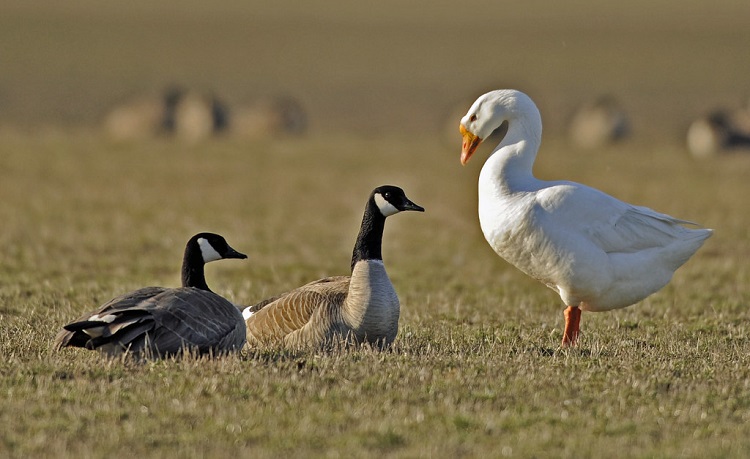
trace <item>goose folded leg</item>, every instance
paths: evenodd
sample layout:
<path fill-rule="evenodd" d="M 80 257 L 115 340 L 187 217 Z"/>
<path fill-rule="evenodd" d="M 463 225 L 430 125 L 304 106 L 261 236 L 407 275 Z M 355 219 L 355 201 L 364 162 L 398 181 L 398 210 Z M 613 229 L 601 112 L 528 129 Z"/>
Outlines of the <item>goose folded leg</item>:
<path fill-rule="evenodd" d="M 243 310 L 247 331 L 247 342 L 251 346 L 278 344 L 288 348 L 319 347 L 329 347 L 336 344 L 367 344 L 382 348 L 390 346 L 397 336 L 400 311 L 399 299 L 386 271 L 382 256 L 382 240 L 386 218 L 402 211 L 424 212 L 424 208 L 410 201 L 401 188 L 385 185 L 374 189 L 367 202 L 351 259 L 351 275 L 329 277 L 315 281 L 275 297 L 260 302 Z"/>

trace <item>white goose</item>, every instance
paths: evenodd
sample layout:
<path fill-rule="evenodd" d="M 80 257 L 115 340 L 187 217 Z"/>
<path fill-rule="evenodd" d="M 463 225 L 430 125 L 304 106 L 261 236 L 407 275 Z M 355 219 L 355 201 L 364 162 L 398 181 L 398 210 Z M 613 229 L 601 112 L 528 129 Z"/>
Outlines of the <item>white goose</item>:
<path fill-rule="evenodd" d="M 484 164 L 479 177 L 479 219 L 484 236 L 495 251 L 504 259 L 558 293 L 567 307 L 564 314 L 566 323 L 562 341 L 563 346 L 575 345 L 578 336 L 581 310 L 602 311 L 629 306 L 656 292 L 669 282 L 674 272 L 692 256 L 712 233 L 711 229 L 687 229 L 683 225 L 692 223 L 618 200 L 598 190 L 570 181 L 543 181 L 533 177 L 532 168 L 541 140 L 542 123 L 538 109 L 528 96 L 516 90 L 496 90 L 480 96 L 461 120 L 460 129 L 463 139 L 461 163 L 466 164 L 480 143 L 505 122 L 508 126 L 507 134 Z"/>

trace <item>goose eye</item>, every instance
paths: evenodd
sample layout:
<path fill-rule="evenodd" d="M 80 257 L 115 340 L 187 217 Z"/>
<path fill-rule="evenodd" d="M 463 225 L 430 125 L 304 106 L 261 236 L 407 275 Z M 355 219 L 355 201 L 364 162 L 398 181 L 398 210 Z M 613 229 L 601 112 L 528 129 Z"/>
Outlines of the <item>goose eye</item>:
<path fill-rule="evenodd" d="M 476 114 L 472 114 L 470 117 L 470 122 L 476 121 L 477 119 L 477 118 Z"/>
<path fill-rule="evenodd" d="M 391 193 L 390 192 L 386 192 L 384 195 L 384 198 L 387 200 L 389 200 L 391 196 Z"/>

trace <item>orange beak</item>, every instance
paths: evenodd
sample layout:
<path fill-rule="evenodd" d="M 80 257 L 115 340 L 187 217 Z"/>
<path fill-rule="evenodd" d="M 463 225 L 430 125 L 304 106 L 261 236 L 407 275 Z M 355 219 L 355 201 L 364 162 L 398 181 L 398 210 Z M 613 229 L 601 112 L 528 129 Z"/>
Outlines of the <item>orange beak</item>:
<path fill-rule="evenodd" d="M 483 140 L 477 136 L 466 129 L 463 124 L 460 124 L 460 132 L 463 138 L 462 146 L 462 150 L 460 160 L 462 165 L 465 165 L 476 150 L 479 145 Z"/>

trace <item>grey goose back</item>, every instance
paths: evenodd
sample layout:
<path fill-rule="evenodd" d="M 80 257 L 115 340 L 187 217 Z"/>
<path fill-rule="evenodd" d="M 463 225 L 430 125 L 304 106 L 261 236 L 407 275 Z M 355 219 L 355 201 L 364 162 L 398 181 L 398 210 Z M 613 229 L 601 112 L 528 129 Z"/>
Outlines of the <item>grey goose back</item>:
<path fill-rule="evenodd" d="M 280 345 L 288 348 L 321 347 L 339 343 L 368 343 L 381 347 L 389 346 L 396 338 L 400 311 L 399 299 L 384 267 L 381 250 L 384 225 L 387 217 L 402 211 L 425 211 L 408 199 L 402 189 L 394 186 L 382 186 L 375 189 L 368 198 L 360 230 L 356 240 L 351 262 L 351 276 L 339 276 L 320 279 L 242 310 L 246 323 L 248 345 Z"/>
<path fill-rule="evenodd" d="M 114 357 L 125 352 L 145 357 L 161 357 L 177 355 L 185 351 L 201 355 L 217 355 L 240 350 L 245 343 L 245 326 L 241 312 L 234 304 L 211 291 L 207 285 L 204 274 L 204 263 L 228 258 L 243 259 L 248 257 L 230 247 L 222 236 L 211 233 L 199 233 L 191 238 L 186 245 L 182 268 L 182 288 L 147 287 L 116 297 L 99 308 L 64 326 L 55 339 L 55 347 L 59 349 L 70 346 L 98 350 Z"/>

